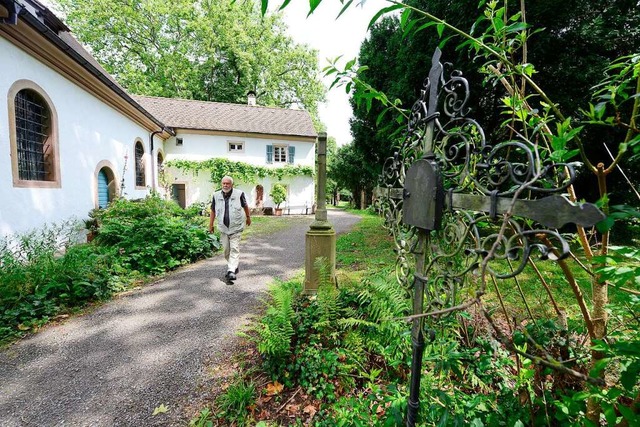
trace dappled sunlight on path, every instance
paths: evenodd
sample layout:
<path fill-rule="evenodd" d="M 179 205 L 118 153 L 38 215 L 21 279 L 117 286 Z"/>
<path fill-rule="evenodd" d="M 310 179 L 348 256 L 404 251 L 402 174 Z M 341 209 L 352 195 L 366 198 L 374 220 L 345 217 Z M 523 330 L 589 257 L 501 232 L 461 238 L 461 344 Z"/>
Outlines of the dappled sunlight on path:
<path fill-rule="evenodd" d="M 305 234 L 314 217 L 310 216 L 304 221 L 290 221 L 290 227 L 270 235 L 248 236 L 243 242 L 238 280 L 231 286 L 224 281 L 225 263 L 221 255 L 187 266 L 140 290 L 115 299 L 90 313 L 50 327 L 0 352 L 0 425 L 4 427 L 23 426 L 159 426 L 185 424 L 184 415 L 180 413 L 180 403 L 196 392 L 203 375 L 204 361 L 213 356 L 226 357 L 225 351 L 241 326 L 246 325 L 260 298 L 273 278 L 288 279 L 304 267 Z M 338 233 L 348 230 L 360 219 L 340 210 L 329 210 L 329 218 Z M 170 409 L 166 414 L 152 416 L 153 410 L 162 404 Z"/>

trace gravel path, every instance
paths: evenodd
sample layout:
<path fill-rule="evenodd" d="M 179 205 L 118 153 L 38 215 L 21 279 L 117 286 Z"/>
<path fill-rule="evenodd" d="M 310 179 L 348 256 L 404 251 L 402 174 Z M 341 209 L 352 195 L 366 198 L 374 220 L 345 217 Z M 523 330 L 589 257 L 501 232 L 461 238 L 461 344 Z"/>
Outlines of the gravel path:
<path fill-rule="evenodd" d="M 185 420 L 180 418 L 180 406 L 188 397 L 198 395 L 198 385 L 206 375 L 204 367 L 207 360 L 222 360 L 231 353 L 233 339 L 239 328 L 247 323 L 257 302 L 273 278 L 289 278 L 304 268 L 305 234 L 314 217 L 283 217 L 289 224 L 289 229 L 267 236 L 250 236 L 243 240 L 239 276 L 234 285 L 228 285 L 222 280 L 226 265 L 221 254 L 179 270 L 154 284 L 112 301 L 90 313 L 51 327 L 0 352 L 0 427 L 26 426 L 151 426 L 186 425 Z M 358 217 L 339 210 L 328 210 L 329 219 L 338 234 L 347 231 L 359 221 Z M 165 415 L 152 416 L 153 410 L 163 403 L 170 411 Z"/>

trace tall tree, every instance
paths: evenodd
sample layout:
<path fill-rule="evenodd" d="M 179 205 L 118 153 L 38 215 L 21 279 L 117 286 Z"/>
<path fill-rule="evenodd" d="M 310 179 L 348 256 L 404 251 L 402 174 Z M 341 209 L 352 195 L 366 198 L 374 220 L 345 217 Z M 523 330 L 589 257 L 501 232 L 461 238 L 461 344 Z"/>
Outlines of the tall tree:
<path fill-rule="evenodd" d="M 325 90 L 319 75 L 317 52 L 305 46 L 295 44 L 287 34 L 281 15 L 273 14 L 261 15 L 256 1 L 206 0 L 199 1 L 179 0 L 168 2 L 157 0 L 128 1 L 108 0 L 58 0 L 67 18 L 67 22 L 81 42 L 88 46 L 96 59 L 128 90 L 137 94 L 236 103 L 246 102 L 247 92 L 254 91 L 261 106 L 298 107 L 309 110 L 318 125 L 317 105 L 325 99 Z"/>
<path fill-rule="evenodd" d="M 376 180 L 379 173 L 375 163 L 371 163 L 367 159 L 363 157 L 362 152 L 356 149 L 352 143 L 338 148 L 337 153 L 331 165 L 329 178 L 336 182 L 337 189 L 348 189 L 352 195 L 357 207 L 364 207 L 361 203 L 361 196 L 366 194 L 366 190 L 371 188 L 371 177 Z"/>
<path fill-rule="evenodd" d="M 546 91 L 550 98 L 558 102 L 565 116 L 576 116 L 581 108 L 586 108 L 592 87 L 599 83 L 607 64 L 614 58 L 640 50 L 640 10 L 637 6 L 637 0 L 617 0 L 606 2 L 569 0 L 561 9 L 552 0 L 538 0 L 526 3 L 526 21 L 534 29 L 545 29 L 532 37 L 527 52 L 526 62 L 534 64 L 537 71 L 536 80 Z M 399 99 L 400 107 L 409 108 L 416 98 L 431 65 L 431 56 L 436 46 L 440 45 L 443 51 L 443 58 L 462 71 L 470 82 L 474 115 L 483 126 L 490 140 L 499 140 L 506 136 L 499 134 L 499 124 L 504 118 L 497 107 L 500 99 L 505 93 L 501 86 L 485 86 L 483 75 L 478 71 L 482 64 L 476 64 L 464 49 L 456 49 L 459 39 L 450 39 L 443 43 L 434 26 L 408 37 L 404 35 L 397 18 L 386 18 L 373 26 L 369 38 L 360 46 L 359 65 L 369 67 L 359 75 L 364 82 L 385 93 L 390 100 Z M 351 126 L 354 139 L 354 146 L 368 162 L 377 162 L 379 170 L 387 156 L 393 153 L 393 144 L 403 135 L 393 133 L 397 126 L 391 113 L 379 119 L 383 109 L 380 105 L 363 103 L 358 104 L 353 101 L 354 119 Z M 471 30 L 479 13 L 477 0 L 405 0 L 406 4 L 428 12 L 461 29 Z M 608 155 L 600 143 L 602 135 L 595 131 L 591 131 L 586 137 L 589 144 L 601 152 L 594 155 L 606 159 Z M 627 160 L 627 171 L 637 183 L 640 178 L 639 168 Z M 596 187 L 589 176 L 580 185 L 583 194 Z M 514 11 L 520 9 L 520 2 L 506 1 Z M 627 192 L 621 191 L 617 196 L 624 197 Z M 444 38 L 452 35 L 445 32 Z"/>

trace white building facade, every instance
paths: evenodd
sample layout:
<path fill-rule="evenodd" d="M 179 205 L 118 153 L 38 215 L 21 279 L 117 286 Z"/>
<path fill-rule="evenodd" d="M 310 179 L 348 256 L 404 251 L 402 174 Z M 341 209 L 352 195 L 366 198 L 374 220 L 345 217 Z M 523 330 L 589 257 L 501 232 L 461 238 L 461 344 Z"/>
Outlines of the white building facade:
<path fill-rule="evenodd" d="M 3 201 L 0 211 L 0 234 L 16 234 L 50 223 L 86 218 L 91 209 L 99 207 L 101 194 L 103 205 L 119 195 L 134 198 L 145 197 L 150 183 L 151 157 L 149 153 L 150 133 L 163 125 L 144 111 L 131 99 L 125 100 L 119 92 L 124 92 L 114 82 L 110 82 L 100 67 L 85 60 L 85 67 L 78 67 L 78 60 L 84 59 L 80 53 L 89 56 L 76 43 L 62 23 L 50 14 L 42 13 L 38 16 L 39 7 L 33 8 L 28 4 L 15 23 L 6 22 L 0 23 L 0 51 L 3 57 L 0 66 L 0 115 L 0 148 L 4 154 L 0 156 L 0 195 Z M 69 48 L 75 56 L 60 52 L 60 46 Z M 10 8 L 0 4 L 0 17 L 4 7 L 6 16 Z M 107 82 L 113 85 L 117 91 L 104 86 Z"/>
<path fill-rule="evenodd" d="M 86 219 L 91 209 L 104 207 L 116 197 L 143 198 L 153 190 L 162 191 L 158 166 L 173 159 L 204 160 L 216 157 L 258 165 L 277 167 L 290 164 L 314 167 L 316 135 L 308 112 L 241 105 L 175 100 L 181 103 L 177 118 L 153 108 L 148 100 L 174 101 L 160 98 L 135 97 L 127 93 L 80 45 L 71 35 L 68 28 L 53 13 L 36 1 L 0 0 L 0 151 L 0 235 L 18 234 L 53 223 L 74 219 Z M 175 190 L 183 189 L 183 206 L 209 200 L 218 183 L 212 183 L 208 176 L 194 176 L 173 169 Z M 311 204 L 314 200 L 313 177 L 302 176 L 283 180 L 289 191 L 289 203 L 298 205 Z M 274 180 L 267 178 L 258 182 L 238 184 L 247 194 L 251 207 L 271 205 L 268 195 Z M 211 114 L 196 114 L 205 121 L 191 124 L 182 120 L 192 114 L 195 107 L 202 111 L 212 110 Z M 276 150 L 270 164 L 266 158 L 267 145 Z M 234 122 L 229 124 L 229 112 Z"/>
<path fill-rule="evenodd" d="M 216 158 L 221 158 L 263 168 L 269 172 L 286 166 L 301 167 L 313 172 L 315 167 L 315 145 L 317 136 L 310 115 L 304 111 L 262 107 L 250 104 L 244 105 L 151 97 L 134 96 L 138 102 L 172 129 L 176 135 L 166 139 L 164 147 L 164 162 L 170 165 L 176 160 L 185 160 L 193 162 L 202 162 Z M 280 207 L 286 209 L 288 213 L 311 213 L 315 198 L 315 187 L 313 173 L 279 178 L 275 176 L 257 177 L 250 182 L 243 182 L 241 177 L 234 177 L 236 187 L 245 192 L 251 209 L 272 208 L 276 206 L 269 196 L 272 186 L 278 182 L 287 188 L 287 199 Z M 214 191 L 220 188 L 220 182 L 212 182 L 210 171 L 201 171 L 197 174 L 171 166 L 163 168 L 172 182 L 174 197 L 184 207 L 194 203 L 209 202 Z"/>

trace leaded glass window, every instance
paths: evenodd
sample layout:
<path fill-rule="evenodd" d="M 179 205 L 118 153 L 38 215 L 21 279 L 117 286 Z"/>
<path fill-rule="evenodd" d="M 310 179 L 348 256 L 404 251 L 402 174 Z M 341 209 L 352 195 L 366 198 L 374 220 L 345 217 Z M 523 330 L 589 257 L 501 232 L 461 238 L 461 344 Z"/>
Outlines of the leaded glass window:
<path fill-rule="evenodd" d="M 141 187 L 146 185 L 145 173 L 144 162 L 144 148 L 141 142 L 137 141 L 135 147 L 135 162 L 136 182 L 136 186 Z"/>
<path fill-rule="evenodd" d="M 15 98 L 15 121 L 17 156 L 18 176 L 20 180 L 37 181 L 53 181 L 53 147 L 50 142 L 51 136 L 50 110 L 43 98 L 31 90 L 25 89 L 18 92 Z"/>

